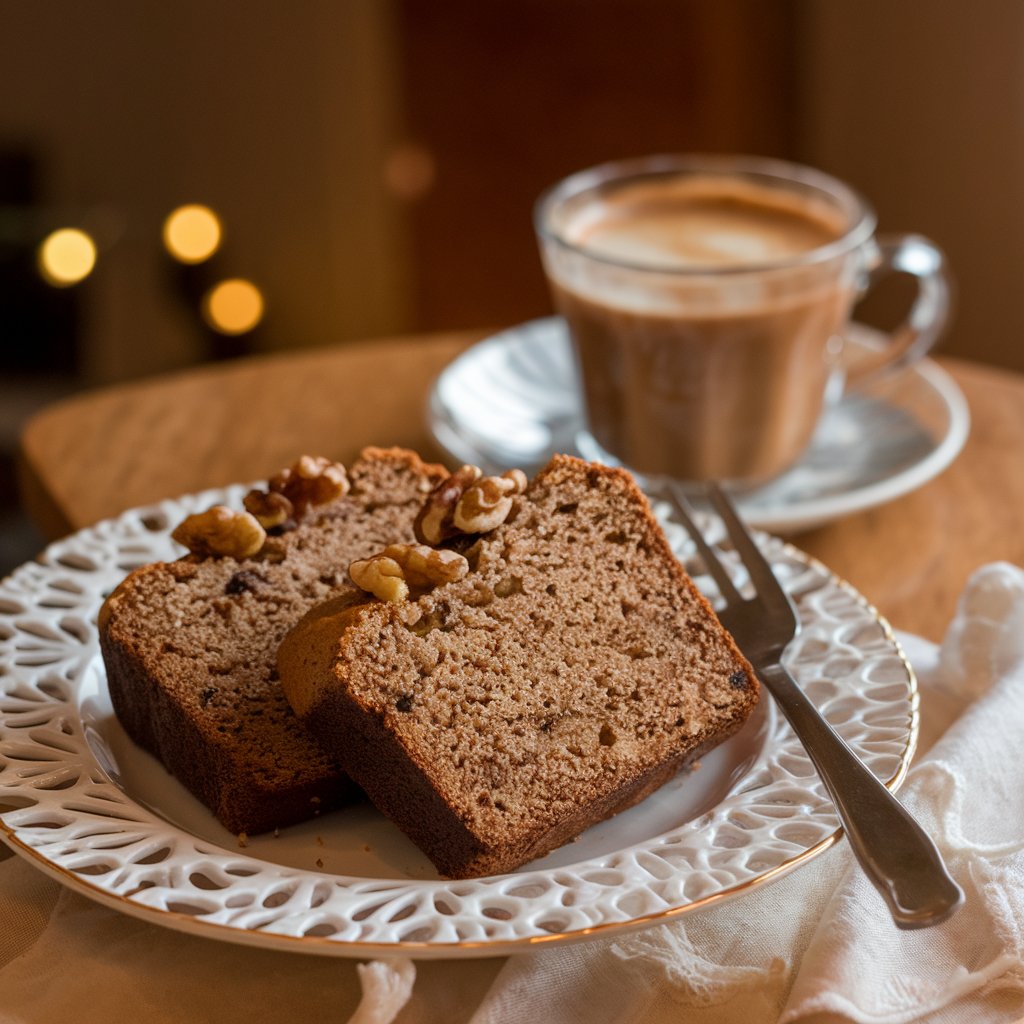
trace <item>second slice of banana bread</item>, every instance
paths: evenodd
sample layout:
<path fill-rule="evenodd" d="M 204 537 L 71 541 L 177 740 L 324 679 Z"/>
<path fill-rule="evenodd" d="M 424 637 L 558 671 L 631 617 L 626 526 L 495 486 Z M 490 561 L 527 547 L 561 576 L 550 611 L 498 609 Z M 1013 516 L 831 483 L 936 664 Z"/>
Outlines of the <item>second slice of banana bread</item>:
<path fill-rule="evenodd" d="M 307 610 L 335 594 L 350 600 L 355 593 L 345 574 L 349 563 L 385 544 L 412 536 L 412 522 L 428 490 L 447 474 L 443 467 L 424 464 L 414 452 L 398 449 L 367 449 L 350 469 L 351 493 L 321 508 L 293 529 L 268 539 L 261 552 L 248 558 L 186 556 L 178 561 L 149 565 L 132 572 L 107 600 L 99 616 L 100 639 L 114 710 L 131 739 L 151 752 L 233 832 L 259 833 L 300 821 L 352 799 L 360 793 L 335 757 L 321 746 L 292 713 L 277 679 L 275 660 L 279 641 Z"/>

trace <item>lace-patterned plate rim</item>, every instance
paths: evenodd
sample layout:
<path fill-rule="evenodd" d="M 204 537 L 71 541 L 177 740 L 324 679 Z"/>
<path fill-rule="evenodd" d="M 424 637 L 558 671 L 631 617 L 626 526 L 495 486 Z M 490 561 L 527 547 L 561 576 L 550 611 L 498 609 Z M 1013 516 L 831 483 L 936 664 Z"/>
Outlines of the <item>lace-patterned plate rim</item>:
<path fill-rule="evenodd" d="M 185 497 L 128 513 L 59 542 L 0 584 L 0 806 L 13 807 L 0 813 L 0 838 L 34 865 L 73 890 L 118 911 L 184 932 L 262 947 L 348 957 L 412 956 L 421 959 L 502 955 L 638 930 L 735 899 L 790 873 L 836 843 L 842 831 L 800 745 L 766 697 L 757 757 L 736 772 L 725 797 L 690 820 L 639 837 L 624 835 L 621 847 L 555 866 L 529 865 L 513 875 L 465 881 L 351 877 L 281 866 L 201 839 L 160 816 L 116 783 L 117 766 L 97 756 L 81 697 L 91 673 L 105 687 L 94 622 L 104 595 L 135 565 L 177 556 L 167 530 L 185 514 L 216 502 L 237 503 L 246 488 L 239 486 Z M 790 666 L 847 739 L 891 789 L 906 775 L 918 736 L 917 680 L 889 625 L 853 587 L 788 543 L 762 535 L 759 539 L 800 606 L 806 624 Z M 700 574 L 682 530 L 665 523 L 672 545 L 713 600 L 713 584 Z"/>

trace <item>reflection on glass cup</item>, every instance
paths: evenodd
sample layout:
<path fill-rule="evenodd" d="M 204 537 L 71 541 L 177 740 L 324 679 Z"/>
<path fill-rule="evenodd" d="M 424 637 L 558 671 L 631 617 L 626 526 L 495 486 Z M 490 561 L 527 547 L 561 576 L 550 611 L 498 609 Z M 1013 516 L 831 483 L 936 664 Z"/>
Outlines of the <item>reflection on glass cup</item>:
<path fill-rule="evenodd" d="M 902 367 L 930 350 L 947 319 L 949 291 L 941 253 L 930 241 L 915 235 L 876 237 L 874 213 L 856 191 L 822 172 L 797 165 L 751 157 L 661 156 L 608 164 L 570 176 L 539 197 L 535 224 L 556 307 L 566 320 L 576 353 L 589 435 L 580 441 L 587 454 L 650 475 L 665 475 L 682 480 L 716 479 L 751 484 L 769 480 L 793 464 L 808 445 L 827 399 L 868 376 Z M 916 276 L 919 291 L 909 315 L 876 358 L 849 367 L 844 363 L 843 332 L 855 303 L 878 276 L 895 270 Z"/>

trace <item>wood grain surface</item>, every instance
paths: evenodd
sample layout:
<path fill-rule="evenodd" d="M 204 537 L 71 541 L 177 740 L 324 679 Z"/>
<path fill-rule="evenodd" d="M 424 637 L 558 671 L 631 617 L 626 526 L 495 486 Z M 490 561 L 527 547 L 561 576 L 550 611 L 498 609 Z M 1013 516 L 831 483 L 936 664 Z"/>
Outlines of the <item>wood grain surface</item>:
<path fill-rule="evenodd" d="M 25 510 L 47 536 L 56 538 L 131 507 L 207 487 L 262 478 L 304 452 L 318 452 L 349 462 L 364 444 L 405 445 L 437 458 L 425 426 L 425 404 L 433 378 L 455 355 L 486 332 L 398 338 L 208 366 L 172 376 L 114 387 L 71 398 L 42 411 L 28 422 L 22 435 L 21 480 Z M 853 584 L 895 627 L 940 640 L 962 586 L 974 568 L 992 560 L 1024 561 L 1024 376 L 963 361 L 939 360 L 963 388 L 972 412 L 972 433 L 962 454 L 943 474 L 915 492 L 886 505 L 795 536 L 794 542 Z"/>

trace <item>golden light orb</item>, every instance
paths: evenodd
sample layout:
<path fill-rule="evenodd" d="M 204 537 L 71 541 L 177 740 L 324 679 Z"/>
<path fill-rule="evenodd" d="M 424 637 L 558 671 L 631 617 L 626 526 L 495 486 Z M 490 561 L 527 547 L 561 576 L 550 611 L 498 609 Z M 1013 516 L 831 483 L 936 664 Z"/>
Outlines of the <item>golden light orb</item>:
<path fill-rule="evenodd" d="M 264 300 L 261 292 L 252 282 L 239 278 L 222 281 L 209 290 L 203 298 L 202 315 L 211 328 L 225 335 L 240 335 L 254 329 L 262 319 L 264 312 Z"/>
<path fill-rule="evenodd" d="M 210 258 L 220 246 L 223 232 L 221 222 L 216 213 L 208 207 L 200 204 L 188 204 L 177 208 L 168 215 L 163 225 L 163 242 L 168 252 L 178 261 L 187 264 L 198 264 Z"/>
<path fill-rule="evenodd" d="M 53 232 L 44 239 L 38 250 L 38 266 L 43 277 L 51 284 L 57 287 L 67 287 L 78 283 L 88 276 L 94 268 L 97 257 L 97 249 L 93 240 L 86 232 L 73 228 L 63 228 Z"/>
<path fill-rule="evenodd" d="M 386 186 L 398 199 L 408 202 L 415 202 L 425 197 L 435 185 L 437 174 L 437 165 L 434 155 L 424 146 L 409 141 L 396 146 L 388 155 L 383 166 L 383 173 Z"/>

